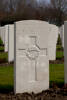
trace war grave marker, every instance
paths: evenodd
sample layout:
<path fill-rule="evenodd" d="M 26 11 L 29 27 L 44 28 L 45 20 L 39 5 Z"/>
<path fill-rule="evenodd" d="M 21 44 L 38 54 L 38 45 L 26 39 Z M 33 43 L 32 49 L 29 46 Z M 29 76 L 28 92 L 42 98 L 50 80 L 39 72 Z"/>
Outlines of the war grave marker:
<path fill-rule="evenodd" d="M 8 28 L 8 33 L 9 31 L 8 38 L 8 62 L 13 62 L 14 60 L 14 25 L 9 25 Z"/>
<path fill-rule="evenodd" d="M 58 36 L 58 27 L 54 25 L 50 24 L 48 25 L 50 25 L 49 32 L 50 33 L 49 37 L 49 41 L 48 46 L 49 44 L 48 49 L 49 60 L 56 60 L 56 47 Z"/>
<path fill-rule="evenodd" d="M 47 22 L 42 21 L 30 20 L 26 20 L 28 21 L 24 21 L 16 22 L 15 25 L 15 40 L 14 44 L 15 50 L 14 48 L 15 52 L 14 50 L 15 56 L 14 54 L 15 59 L 14 70 L 14 92 L 17 93 L 32 92 L 32 91 L 36 93 L 41 92 L 43 90 L 45 90 L 49 88 L 49 68 L 48 51 L 48 42 L 49 26 Z"/>
<path fill-rule="evenodd" d="M 4 48 L 5 52 L 8 52 L 8 25 L 5 25 L 5 43 L 4 47 L 5 49 Z"/>

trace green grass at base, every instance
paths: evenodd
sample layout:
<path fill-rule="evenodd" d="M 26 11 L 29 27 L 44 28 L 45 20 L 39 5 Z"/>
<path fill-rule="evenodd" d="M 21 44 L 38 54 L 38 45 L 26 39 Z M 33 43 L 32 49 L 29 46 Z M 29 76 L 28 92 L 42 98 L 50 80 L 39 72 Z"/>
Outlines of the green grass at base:
<path fill-rule="evenodd" d="M 13 80 L 13 67 L 12 66 L 6 67 L 5 66 L 3 67 L 0 66 L 0 92 L 8 92 L 12 90 L 13 90 L 13 85 L 14 87 Z"/>
<path fill-rule="evenodd" d="M 6 59 L 4 60 L 8 61 L 8 53 L 3 52 L 1 53 L 0 54 L 0 59 Z"/>
<path fill-rule="evenodd" d="M 0 45 L 3 45 L 3 42 L 0 37 Z"/>
<path fill-rule="evenodd" d="M 64 84 L 64 64 L 50 64 L 50 69 L 49 67 L 50 73 L 49 77 L 50 75 L 50 85 L 53 81 L 54 82 L 61 85 L 62 84 Z"/>
<path fill-rule="evenodd" d="M 13 89 L 14 84 L 13 79 L 13 66 L 6 67 L 4 66 L 5 67 L 0 67 L 0 88 L 1 92 L 8 90 L 6 91 L 12 91 Z M 54 82 L 60 85 L 64 84 L 64 64 L 50 64 L 49 71 L 50 69 L 50 85 L 53 81 Z"/>
<path fill-rule="evenodd" d="M 58 49 L 62 49 L 62 46 L 61 45 L 57 45 L 56 48 Z"/>
<path fill-rule="evenodd" d="M 4 47 L 2 46 L 0 46 L 0 51 L 4 51 Z"/>
<path fill-rule="evenodd" d="M 60 58 L 64 57 L 64 55 L 63 51 L 57 51 L 56 54 L 56 58 Z"/>

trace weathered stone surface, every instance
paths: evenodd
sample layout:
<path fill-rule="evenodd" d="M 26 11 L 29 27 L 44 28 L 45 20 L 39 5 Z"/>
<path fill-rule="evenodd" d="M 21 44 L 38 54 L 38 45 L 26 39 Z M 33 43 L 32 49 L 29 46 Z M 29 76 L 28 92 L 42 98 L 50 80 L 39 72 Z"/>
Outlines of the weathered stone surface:
<path fill-rule="evenodd" d="M 56 60 L 56 48 L 58 36 L 58 27 L 54 25 L 50 24 L 48 25 L 50 25 L 49 32 L 50 33 L 49 37 L 49 41 L 48 46 L 49 44 L 48 49 L 49 60 Z"/>
<path fill-rule="evenodd" d="M 17 22 L 15 24 L 15 41 L 14 45 L 15 49 L 15 57 L 14 74 L 14 89 L 15 93 L 32 92 L 32 91 L 36 93 L 41 92 L 43 90 L 45 90 L 49 88 L 49 68 L 48 51 L 48 44 L 49 28 L 48 30 L 49 26 L 48 23 L 44 22 L 44 21 L 28 20 L 27 21 L 23 21 Z"/>
<path fill-rule="evenodd" d="M 62 43 L 62 47 L 64 48 L 64 26 L 63 24 L 60 28 L 60 35 Z"/>
<path fill-rule="evenodd" d="M 5 41 L 4 48 L 5 52 L 8 52 L 8 25 L 5 25 Z"/>
<path fill-rule="evenodd" d="M 65 62 L 64 67 L 64 74 L 65 84 L 67 84 L 67 20 L 64 24 L 64 55 L 65 61 L 64 64 Z"/>
<path fill-rule="evenodd" d="M 3 27 L 5 26 L 1 27 L 1 32 L 0 30 L 1 34 L 1 38 L 3 42 L 4 45 L 5 41 L 5 27 Z"/>
<path fill-rule="evenodd" d="M 8 26 L 9 30 L 8 41 L 8 62 L 13 62 L 14 60 L 14 25 L 10 25 Z"/>

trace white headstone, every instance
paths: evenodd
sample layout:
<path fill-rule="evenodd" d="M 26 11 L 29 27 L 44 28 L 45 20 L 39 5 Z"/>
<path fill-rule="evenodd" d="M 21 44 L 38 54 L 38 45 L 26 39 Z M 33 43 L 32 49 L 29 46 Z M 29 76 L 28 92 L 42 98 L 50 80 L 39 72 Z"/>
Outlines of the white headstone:
<path fill-rule="evenodd" d="M 67 20 L 64 24 L 64 59 L 65 57 L 64 61 L 65 65 L 64 63 L 64 74 L 65 84 L 67 84 Z"/>
<path fill-rule="evenodd" d="M 9 29 L 8 40 L 8 62 L 13 62 L 14 60 L 14 25 L 9 25 Z"/>
<path fill-rule="evenodd" d="M 2 41 L 2 27 L 0 27 L 0 35 Z"/>
<path fill-rule="evenodd" d="M 4 48 L 5 52 L 8 52 L 8 25 L 5 25 L 5 43 Z"/>
<path fill-rule="evenodd" d="M 50 24 L 49 23 L 50 27 L 49 31 L 50 33 L 49 37 L 49 41 L 48 46 L 49 44 L 48 49 L 49 60 L 56 60 L 56 48 L 58 36 L 58 27 L 54 25 Z"/>
<path fill-rule="evenodd" d="M 62 25 L 60 29 L 60 34 L 62 42 L 62 46 L 64 49 L 64 25 Z"/>
<path fill-rule="evenodd" d="M 1 37 L 1 26 L 0 28 L 0 39 Z"/>
<path fill-rule="evenodd" d="M 45 90 L 49 88 L 49 64 L 48 57 L 47 53 L 48 55 L 48 49 L 47 51 L 48 46 L 48 42 L 49 30 L 48 31 L 49 26 L 48 23 L 44 22 L 44 21 L 28 20 L 27 21 L 23 21 L 17 22 L 15 24 L 15 46 L 14 44 L 15 50 L 15 64 L 14 73 L 15 71 L 14 80 L 14 89 L 15 93 L 21 93 L 28 92 L 32 92 L 32 91 L 36 93 L 41 92 L 43 90 Z"/>
<path fill-rule="evenodd" d="M 5 44 L 5 27 L 4 25 L 2 32 L 3 30 L 3 44 Z"/>
<path fill-rule="evenodd" d="M 58 27 L 58 32 L 61 38 L 61 27 L 62 26 Z"/>
<path fill-rule="evenodd" d="M 4 45 L 5 41 L 5 27 L 3 27 L 5 26 L 1 27 L 1 38 L 3 42 Z"/>

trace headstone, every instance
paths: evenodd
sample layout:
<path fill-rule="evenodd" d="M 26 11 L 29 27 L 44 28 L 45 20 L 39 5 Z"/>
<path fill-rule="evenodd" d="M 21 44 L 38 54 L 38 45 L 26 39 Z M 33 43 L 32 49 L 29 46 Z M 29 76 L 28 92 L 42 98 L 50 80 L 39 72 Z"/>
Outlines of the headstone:
<path fill-rule="evenodd" d="M 67 84 L 67 21 L 65 22 L 64 23 L 64 74 L 65 84 Z"/>
<path fill-rule="evenodd" d="M 3 35 L 3 44 L 5 44 L 5 27 L 3 25 L 3 31 L 2 29 Z"/>
<path fill-rule="evenodd" d="M 8 62 L 13 62 L 14 60 L 14 25 L 9 25 L 9 29 L 8 40 Z"/>
<path fill-rule="evenodd" d="M 1 38 L 1 26 L 0 28 L 0 40 Z"/>
<path fill-rule="evenodd" d="M 54 25 L 50 24 L 49 23 L 50 27 L 49 31 L 50 33 L 49 37 L 49 41 L 48 46 L 49 44 L 48 49 L 49 60 L 56 60 L 56 48 L 58 37 L 58 27 Z"/>
<path fill-rule="evenodd" d="M 15 64 L 14 73 L 15 71 L 14 78 L 14 89 L 15 93 L 21 93 L 28 92 L 32 92 L 32 91 L 36 93 L 41 92 L 43 90 L 45 90 L 49 88 L 49 68 L 48 51 L 48 43 L 49 29 L 48 31 L 49 26 L 47 22 L 42 21 L 30 20 L 26 20 L 28 21 L 24 21 L 16 22 L 15 25 L 15 43 L 14 45 L 15 49 L 14 54 L 15 52 Z"/>
<path fill-rule="evenodd" d="M 5 52 L 8 52 L 8 25 L 5 25 L 5 43 L 4 48 Z"/>
<path fill-rule="evenodd" d="M 1 28 L 1 38 L 3 42 L 4 45 L 5 41 L 5 30 L 4 26 L 2 27 Z"/>
<path fill-rule="evenodd" d="M 58 27 L 58 32 L 61 37 L 61 27 L 62 26 Z"/>
<path fill-rule="evenodd" d="M 64 47 L 64 25 L 62 25 L 60 29 L 60 33 L 62 44 L 63 49 Z"/>
<path fill-rule="evenodd" d="M 2 27 L 0 27 L 0 35 L 2 41 Z"/>

